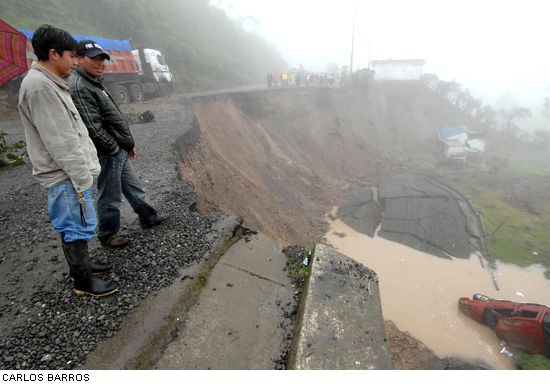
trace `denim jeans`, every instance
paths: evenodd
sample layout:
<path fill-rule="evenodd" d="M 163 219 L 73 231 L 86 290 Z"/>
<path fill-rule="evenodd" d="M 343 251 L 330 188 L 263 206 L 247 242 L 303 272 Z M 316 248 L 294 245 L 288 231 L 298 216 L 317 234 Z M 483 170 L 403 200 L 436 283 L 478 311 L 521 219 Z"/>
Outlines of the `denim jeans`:
<path fill-rule="evenodd" d="M 93 202 L 93 190 L 90 188 L 84 192 L 84 198 L 87 206 L 85 212 L 81 208 L 76 191 L 71 181 L 67 180 L 49 189 L 48 190 L 48 211 L 52 225 L 56 231 L 64 235 L 64 242 L 70 243 L 80 240 L 90 241 L 94 236 L 97 223 L 96 214 Z"/>
<path fill-rule="evenodd" d="M 142 223 L 151 223 L 155 221 L 157 217 L 157 212 L 152 206 L 145 201 L 145 194 L 128 158 L 128 153 L 122 149 L 114 155 L 100 155 L 101 172 L 98 179 L 98 203 L 97 207 L 99 222 L 99 239 L 102 241 L 107 241 L 120 230 L 120 208 L 122 201 L 122 193 L 124 195 Z"/>

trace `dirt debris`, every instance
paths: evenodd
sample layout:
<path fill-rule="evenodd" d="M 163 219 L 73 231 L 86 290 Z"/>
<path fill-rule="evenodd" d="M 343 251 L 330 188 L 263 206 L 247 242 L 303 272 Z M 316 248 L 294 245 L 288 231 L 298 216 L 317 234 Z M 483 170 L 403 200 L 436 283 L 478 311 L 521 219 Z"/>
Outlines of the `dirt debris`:
<path fill-rule="evenodd" d="M 411 172 L 420 168 L 433 168 L 438 160 L 436 130 L 454 119 L 462 119 L 461 113 L 421 84 L 414 82 L 390 83 L 377 84 L 370 92 L 339 88 L 256 91 L 226 95 L 213 95 L 194 98 L 190 101 L 197 120 L 195 137 L 199 144 L 182 156 L 181 171 L 183 177 L 193 182 L 199 194 L 199 208 L 206 212 L 222 211 L 242 216 L 247 226 L 254 228 L 288 244 L 303 244 L 313 238 L 319 239 L 327 229 L 323 217 L 354 186 L 377 185 L 380 177 Z"/>

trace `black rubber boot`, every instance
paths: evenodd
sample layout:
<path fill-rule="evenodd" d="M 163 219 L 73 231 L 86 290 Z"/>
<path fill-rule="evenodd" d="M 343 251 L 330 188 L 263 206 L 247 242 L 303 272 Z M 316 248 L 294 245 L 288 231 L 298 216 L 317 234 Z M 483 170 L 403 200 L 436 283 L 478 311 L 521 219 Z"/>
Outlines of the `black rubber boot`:
<path fill-rule="evenodd" d="M 67 250 L 68 260 L 71 272 L 74 279 L 74 290 L 77 295 L 90 295 L 96 297 L 108 296 L 114 293 L 118 290 L 115 285 L 94 277 L 91 271 L 88 250 L 88 243 L 85 241 L 77 241 L 69 243 L 65 243 L 63 248 Z"/>
<path fill-rule="evenodd" d="M 103 264 L 90 261 L 90 268 L 93 274 L 101 274 L 110 271 L 114 266 L 110 263 Z M 74 280 L 74 273 L 70 263 L 69 252 L 68 253 L 69 246 L 64 242 L 64 238 L 62 235 L 62 246 L 64 253 L 66 259 L 69 265 L 70 272 L 69 273 L 69 279 Z"/>

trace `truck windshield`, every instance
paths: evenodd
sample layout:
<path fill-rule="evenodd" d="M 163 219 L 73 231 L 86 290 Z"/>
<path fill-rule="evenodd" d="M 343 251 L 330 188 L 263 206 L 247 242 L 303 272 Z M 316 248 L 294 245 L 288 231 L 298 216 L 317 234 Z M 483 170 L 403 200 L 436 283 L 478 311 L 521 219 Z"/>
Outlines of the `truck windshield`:
<path fill-rule="evenodd" d="M 159 64 L 165 66 L 166 66 L 166 63 L 162 55 L 157 55 L 157 59 Z"/>

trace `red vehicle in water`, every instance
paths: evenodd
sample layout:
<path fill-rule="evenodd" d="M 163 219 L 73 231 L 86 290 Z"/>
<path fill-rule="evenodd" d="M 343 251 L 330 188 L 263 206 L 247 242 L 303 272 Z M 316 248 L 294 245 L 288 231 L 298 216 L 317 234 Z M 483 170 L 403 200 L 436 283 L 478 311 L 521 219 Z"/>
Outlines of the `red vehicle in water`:
<path fill-rule="evenodd" d="M 475 294 L 472 299 L 461 297 L 458 302 L 459 310 L 477 322 L 482 323 L 494 330 L 498 338 L 504 341 L 512 347 L 523 350 L 531 354 L 540 354 L 550 358 L 550 307 L 544 305 L 527 303 L 521 303 L 503 300 L 495 300 L 481 294 Z"/>

